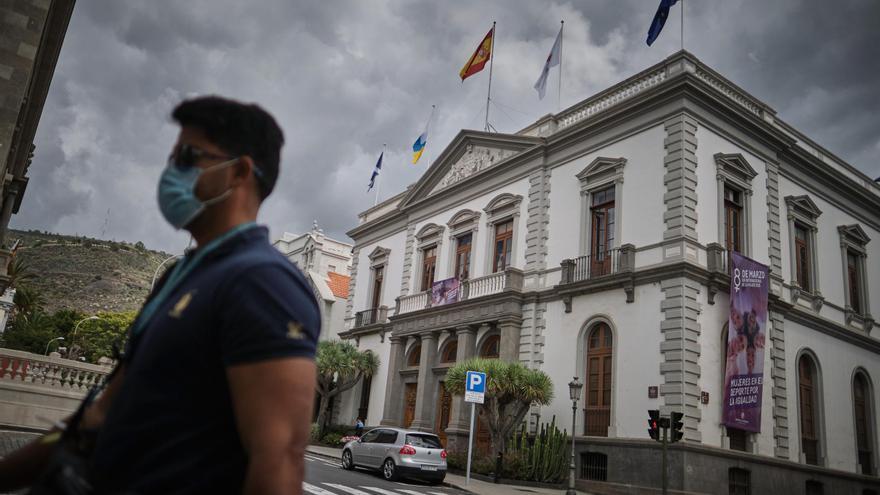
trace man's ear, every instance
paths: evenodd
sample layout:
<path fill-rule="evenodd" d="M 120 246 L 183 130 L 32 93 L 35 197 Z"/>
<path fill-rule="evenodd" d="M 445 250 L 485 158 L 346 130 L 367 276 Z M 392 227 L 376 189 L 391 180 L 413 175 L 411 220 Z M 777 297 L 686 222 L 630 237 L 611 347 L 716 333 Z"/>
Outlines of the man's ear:
<path fill-rule="evenodd" d="M 239 157 L 238 161 L 233 167 L 234 172 L 232 185 L 238 185 L 248 180 L 248 178 L 253 172 L 255 165 L 253 160 L 249 155 L 244 155 Z"/>

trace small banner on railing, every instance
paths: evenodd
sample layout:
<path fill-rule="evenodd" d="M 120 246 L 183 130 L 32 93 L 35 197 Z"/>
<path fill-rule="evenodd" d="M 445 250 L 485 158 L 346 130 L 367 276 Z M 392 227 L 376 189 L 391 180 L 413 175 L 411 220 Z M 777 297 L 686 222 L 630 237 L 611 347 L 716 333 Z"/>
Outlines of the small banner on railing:
<path fill-rule="evenodd" d="M 434 307 L 457 302 L 459 297 L 460 283 L 459 278 L 451 278 L 434 282 L 432 286 L 432 295 L 431 306 Z"/>
<path fill-rule="evenodd" d="M 763 370 L 768 301 L 768 267 L 732 251 L 729 259 L 732 264 L 730 290 L 730 309 L 727 344 L 723 424 L 729 427 L 752 432 L 760 432 L 763 382 Z"/>

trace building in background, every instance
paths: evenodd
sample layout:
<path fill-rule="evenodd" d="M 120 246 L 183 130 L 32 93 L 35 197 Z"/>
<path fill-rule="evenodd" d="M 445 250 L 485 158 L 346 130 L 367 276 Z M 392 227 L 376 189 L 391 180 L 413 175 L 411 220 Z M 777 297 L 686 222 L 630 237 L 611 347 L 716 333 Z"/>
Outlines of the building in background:
<path fill-rule="evenodd" d="M 302 270 L 310 282 L 320 306 L 322 322 L 321 340 L 338 339 L 340 334 L 344 329 L 344 317 L 349 291 L 352 245 L 326 237 L 315 220 L 312 231 L 302 234 L 283 233 L 281 237 L 272 244 Z"/>
<path fill-rule="evenodd" d="M 775 111 L 684 51 L 658 64 L 555 115 L 546 116 L 514 135 L 462 130 L 414 186 L 360 214 L 358 225 L 348 233 L 355 242 L 344 338 L 379 355 L 382 365 L 373 380 L 353 389 L 350 400 L 369 422 L 436 432 L 454 450 L 467 440 L 468 423 L 462 399 L 450 397 L 443 386 L 446 368 L 473 356 L 511 360 L 547 372 L 556 389 L 551 405 L 531 410 L 529 430 L 553 417 L 568 429 L 571 407 L 567 384 L 576 375 L 585 383 L 576 428 L 579 487 L 602 493 L 613 483 L 659 488 L 660 446 L 646 432 L 648 409 L 684 413 L 684 441 L 670 448 L 670 488 L 694 493 L 875 493 L 878 488 L 878 396 L 873 382 L 880 379 L 880 345 L 872 312 L 880 308 L 880 187 L 872 180 L 780 119 Z M 744 338 L 754 349 L 728 361 L 729 252 L 736 251 L 770 267 L 766 339 Z M 755 361 L 764 365 L 759 433 L 723 426 L 725 364 L 753 368 Z M 457 298 L 431 298 L 436 281 L 458 288 Z"/>
<path fill-rule="evenodd" d="M 9 280 L 6 269 L 12 255 L 7 249 L 5 237 L 11 215 L 18 212 L 28 183 L 27 171 L 34 153 L 33 141 L 69 22 L 75 4 L 75 0 L 32 0 L 0 2 L 0 177 L 2 181 L 0 185 L 0 295 L 8 288 Z"/>

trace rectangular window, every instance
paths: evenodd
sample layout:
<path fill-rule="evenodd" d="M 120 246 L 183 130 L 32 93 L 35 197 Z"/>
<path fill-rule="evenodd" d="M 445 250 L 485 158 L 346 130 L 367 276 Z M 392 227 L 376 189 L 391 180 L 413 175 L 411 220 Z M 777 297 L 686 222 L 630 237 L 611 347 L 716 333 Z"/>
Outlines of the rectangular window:
<path fill-rule="evenodd" d="M 513 236 L 513 221 L 510 220 L 496 225 L 495 230 L 495 236 L 493 254 L 493 273 L 501 271 L 511 265 L 511 259 Z"/>
<path fill-rule="evenodd" d="M 456 238 L 456 248 L 455 269 L 454 276 L 460 280 L 465 280 L 469 278 L 470 272 L 470 263 L 472 243 L 472 234 L 468 233 Z"/>
<path fill-rule="evenodd" d="M 431 289 L 434 281 L 436 265 L 436 257 L 437 249 L 435 245 L 422 250 L 422 264 L 421 291 L 426 291 Z"/>
<path fill-rule="evenodd" d="M 729 468 L 729 495 L 750 495 L 750 471 L 739 468 Z"/>
<path fill-rule="evenodd" d="M 726 232 L 725 244 L 728 251 L 742 252 L 743 226 L 743 212 L 742 193 L 725 185 L 724 191 L 725 225 L 725 234 Z"/>
<path fill-rule="evenodd" d="M 824 486 L 820 481 L 812 480 L 808 480 L 805 484 L 805 495 L 823 495 L 824 491 Z"/>
<path fill-rule="evenodd" d="M 810 277 L 811 269 L 811 259 L 809 238 L 807 228 L 801 225 L 796 223 L 794 228 L 795 232 L 795 245 L 796 267 L 796 280 L 801 289 L 807 292 L 811 291 Z"/>
<path fill-rule="evenodd" d="M 856 314 L 862 314 L 861 287 L 861 282 L 859 274 L 859 260 L 856 254 L 851 251 L 847 251 L 847 271 L 848 287 L 850 299 L 850 306 Z"/>
<path fill-rule="evenodd" d="M 373 268 L 374 272 L 374 281 L 373 288 L 371 305 L 371 309 L 377 309 L 381 303 L 381 298 L 382 294 L 384 271 L 384 266 L 378 266 Z"/>
<path fill-rule="evenodd" d="M 611 251 L 614 247 L 615 223 L 615 186 L 591 193 L 590 219 L 591 223 L 591 247 L 590 256 L 591 262 L 590 273 L 593 277 L 611 273 Z"/>
<path fill-rule="evenodd" d="M 580 479 L 596 481 L 607 481 L 607 464 L 608 462 L 607 455 L 597 452 L 585 452 L 580 455 L 581 459 Z"/>

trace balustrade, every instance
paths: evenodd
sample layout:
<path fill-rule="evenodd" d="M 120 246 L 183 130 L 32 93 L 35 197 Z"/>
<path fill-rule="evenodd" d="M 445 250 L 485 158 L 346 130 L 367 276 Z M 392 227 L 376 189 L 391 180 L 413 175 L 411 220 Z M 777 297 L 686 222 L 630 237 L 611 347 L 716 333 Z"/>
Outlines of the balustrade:
<path fill-rule="evenodd" d="M 95 385 L 101 383 L 111 371 L 110 367 L 78 362 L 60 358 L 46 356 L 20 351 L 8 349 L 0 349 L 0 383 L 17 382 L 55 389 L 79 392 L 85 393 Z"/>

